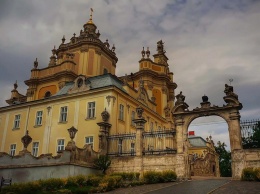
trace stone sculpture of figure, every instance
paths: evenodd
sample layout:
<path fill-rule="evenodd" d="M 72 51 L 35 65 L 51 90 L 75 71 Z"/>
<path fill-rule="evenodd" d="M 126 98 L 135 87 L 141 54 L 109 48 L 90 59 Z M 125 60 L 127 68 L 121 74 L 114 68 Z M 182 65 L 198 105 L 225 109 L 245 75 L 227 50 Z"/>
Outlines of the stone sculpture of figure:
<path fill-rule="evenodd" d="M 231 96 L 235 98 L 236 99 L 238 99 L 238 95 L 233 92 L 233 86 L 229 86 L 228 84 L 225 84 L 225 88 L 224 92 L 226 95 L 227 96 Z"/>
<path fill-rule="evenodd" d="M 177 105 L 183 103 L 185 101 L 185 97 L 186 96 L 182 95 L 182 91 L 181 90 L 180 95 L 179 93 L 176 97 L 177 100 L 175 104 Z"/>
<path fill-rule="evenodd" d="M 233 86 L 229 86 L 228 84 L 225 84 L 225 88 L 224 93 L 227 95 L 229 95 L 233 93 Z"/>
<path fill-rule="evenodd" d="M 164 45 L 162 44 L 164 44 L 162 40 L 161 40 L 157 42 L 157 49 L 158 53 L 164 53 L 165 52 L 164 49 Z"/>

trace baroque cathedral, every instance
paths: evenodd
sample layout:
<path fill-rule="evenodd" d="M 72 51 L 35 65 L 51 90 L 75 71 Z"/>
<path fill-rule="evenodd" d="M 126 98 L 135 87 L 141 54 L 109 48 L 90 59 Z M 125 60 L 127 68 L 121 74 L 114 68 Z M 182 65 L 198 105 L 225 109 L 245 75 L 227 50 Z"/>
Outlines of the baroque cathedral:
<path fill-rule="evenodd" d="M 31 71 L 31 77 L 24 82 L 28 87 L 26 94 L 19 94 L 16 82 L 10 98 L 5 101 L 10 105 L 0 108 L 0 151 L 15 157 L 25 146 L 22 137 L 30 137 L 26 149 L 32 156 L 37 157 L 47 153 L 55 155 L 65 150 L 72 141 L 80 148 L 90 144 L 92 152 L 106 154 L 113 158 L 111 167 L 112 171 L 121 171 L 125 170 L 134 171 L 152 170 L 158 168 L 175 170 L 179 176 L 184 176 L 185 170 L 182 164 L 188 160 L 184 152 L 177 153 L 176 130 L 172 110 L 175 104 L 184 104 L 185 97 L 181 94 L 175 95 L 177 85 L 174 81 L 174 74 L 170 70 L 163 40 L 157 41 L 157 53 L 151 55 L 149 48 L 141 50 L 141 58 L 139 62 L 139 71 L 120 77 L 115 75 L 118 60 L 115 46 L 110 44 L 108 40 L 102 41 L 98 30 L 92 18 L 92 12 L 90 18 L 84 25 L 78 36 L 74 33 L 68 41 L 63 36 L 61 44 L 57 48 L 53 48 L 49 63 L 43 68 L 38 68 L 38 62 L 36 58 Z M 70 129 L 74 129 L 74 135 L 70 134 Z M 213 160 L 215 166 L 217 159 Z"/>

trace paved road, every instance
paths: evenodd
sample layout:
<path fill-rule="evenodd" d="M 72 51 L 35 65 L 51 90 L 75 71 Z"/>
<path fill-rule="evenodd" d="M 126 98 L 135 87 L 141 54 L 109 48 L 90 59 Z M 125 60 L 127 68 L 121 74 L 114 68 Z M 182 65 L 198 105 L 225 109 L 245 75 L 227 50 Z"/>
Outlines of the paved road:
<path fill-rule="evenodd" d="M 196 194 L 206 194 L 223 185 L 231 181 L 229 180 L 224 179 L 218 180 L 213 180 L 215 179 L 211 180 L 197 180 L 184 182 L 180 182 L 179 184 L 174 185 L 164 188 L 160 189 L 156 189 L 153 191 L 145 192 L 143 193 L 150 194 L 170 194 L 174 193 L 183 194 L 191 194 L 189 193 Z"/>
<path fill-rule="evenodd" d="M 151 184 L 133 187 L 126 188 L 122 188 L 112 191 L 106 193 L 109 194 L 170 194 L 174 193 L 179 194 L 237 194 L 260 194 L 260 182 L 253 182 L 230 180 L 230 178 L 220 178 L 206 177 L 193 177 L 193 181 L 175 182 L 167 183 Z"/>
<path fill-rule="evenodd" d="M 248 194 L 259 194 L 260 192 L 260 182 L 256 182 L 240 181 L 231 181 L 231 182 L 221 187 L 213 192 L 213 194 Z"/>

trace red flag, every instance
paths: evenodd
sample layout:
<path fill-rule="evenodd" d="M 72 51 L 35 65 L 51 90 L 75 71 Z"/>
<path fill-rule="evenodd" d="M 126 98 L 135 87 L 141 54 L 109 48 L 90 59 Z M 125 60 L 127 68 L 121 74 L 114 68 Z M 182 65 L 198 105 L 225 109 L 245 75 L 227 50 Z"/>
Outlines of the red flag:
<path fill-rule="evenodd" d="M 195 131 L 188 131 L 188 135 L 191 136 L 195 136 Z"/>

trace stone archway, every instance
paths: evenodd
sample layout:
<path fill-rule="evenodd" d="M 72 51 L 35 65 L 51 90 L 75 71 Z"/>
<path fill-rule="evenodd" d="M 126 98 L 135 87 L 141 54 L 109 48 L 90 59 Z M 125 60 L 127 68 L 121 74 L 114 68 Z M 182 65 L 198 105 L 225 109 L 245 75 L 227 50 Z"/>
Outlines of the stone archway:
<path fill-rule="evenodd" d="M 177 100 L 171 112 L 173 116 L 175 125 L 176 132 L 177 152 L 177 162 L 176 167 L 177 171 L 176 173 L 181 177 L 188 178 L 190 175 L 189 159 L 187 145 L 188 145 L 187 138 L 188 128 L 191 122 L 195 119 L 201 117 L 210 116 L 214 115 L 223 118 L 227 122 L 229 134 L 231 151 L 231 155 L 234 155 L 235 152 L 242 149 L 241 135 L 240 122 L 240 114 L 239 112 L 242 108 L 242 104 L 239 102 L 238 97 L 233 91 L 233 87 L 226 84 L 225 87 L 225 93 L 224 100 L 227 104 L 221 107 L 213 105 L 212 107 L 209 101 L 207 96 L 203 96 L 202 99 L 203 101 L 200 108 L 198 107 L 189 112 L 188 107 L 189 107 L 185 101 L 185 96 L 180 92 L 176 97 Z M 238 178 L 239 174 L 234 167 L 234 162 L 232 159 L 232 178 Z"/>

